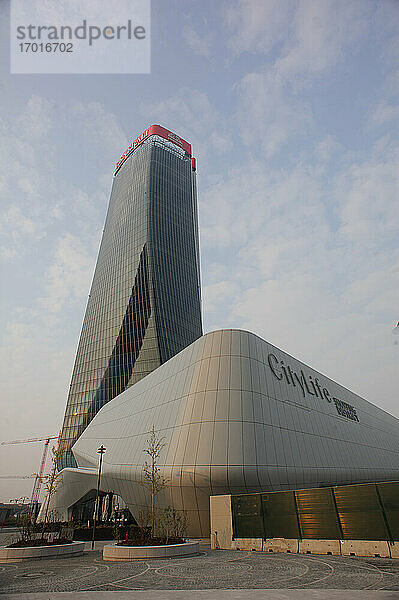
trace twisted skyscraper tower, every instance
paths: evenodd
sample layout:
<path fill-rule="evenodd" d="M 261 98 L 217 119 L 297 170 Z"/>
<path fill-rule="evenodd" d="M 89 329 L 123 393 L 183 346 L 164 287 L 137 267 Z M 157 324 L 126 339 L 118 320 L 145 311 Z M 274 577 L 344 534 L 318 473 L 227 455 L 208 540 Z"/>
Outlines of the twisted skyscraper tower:
<path fill-rule="evenodd" d="M 133 142 L 122 156 L 116 167 L 107 216 L 75 361 L 61 436 L 66 451 L 61 466 L 76 466 L 70 448 L 103 405 L 161 365 L 202 335 L 200 290 L 195 160 L 191 154 L 191 145 L 160 125 L 152 125 Z"/>

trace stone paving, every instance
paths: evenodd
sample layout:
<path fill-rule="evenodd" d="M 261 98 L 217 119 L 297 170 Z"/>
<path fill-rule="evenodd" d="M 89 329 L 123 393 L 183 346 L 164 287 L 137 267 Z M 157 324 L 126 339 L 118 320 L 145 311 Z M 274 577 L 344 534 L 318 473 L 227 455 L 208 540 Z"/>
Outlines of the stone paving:
<path fill-rule="evenodd" d="M 88 551 L 81 557 L 58 559 L 50 559 L 20 563 L 0 565 L 0 594 L 22 594 L 21 598 L 29 598 L 28 593 L 46 592 L 55 598 L 59 595 L 54 592 L 86 592 L 86 598 L 97 597 L 92 592 L 123 592 L 138 590 L 151 590 L 155 593 L 162 590 L 238 590 L 282 590 L 321 590 L 331 590 L 391 590 L 387 597 L 399 600 L 399 560 L 390 559 L 284 554 L 269 554 L 226 550 L 210 551 L 208 545 L 202 544 L 200 556 L 175 559 L 106 563 L 102 559 L 101 548 L 92 552 Z M 363 594 L 365 599 L 377 596 Z M 273 597 L 288 598 L 287 594 Z M 229 599 L 235 597 L 228 592 Z M 301 598 L 310 596 L 301 594 Z M 190 593 L 189 598 L 196 596 Z"/>
<path fill-rule="evenodd" d="M 398 593 L 389 591 L 351 590 L 303 590 L 293 589 L 267 590 L 258 590 L 254 589 L 238 590 L 224 589 L 226 590 L 159 590 L 91 592 L 30 593 L 21 595 L 7 595 L 1 596 L 2 600 L 227 600 L 349 600 L 398 600 Z"/>

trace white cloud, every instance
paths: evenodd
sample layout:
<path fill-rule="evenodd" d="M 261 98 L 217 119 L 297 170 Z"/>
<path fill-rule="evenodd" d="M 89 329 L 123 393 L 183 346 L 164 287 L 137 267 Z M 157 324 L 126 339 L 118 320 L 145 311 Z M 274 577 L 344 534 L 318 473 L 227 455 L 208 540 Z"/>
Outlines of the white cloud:
<path fill-rule="evenodd" d="M 297 9 L 294 15 L 294 33 L 288 45 L 281 54 L 275 65 L 277 70 L 286 78 L 296 82 L 305 77 L 320 74 L 334 66 L 343 58 L 345 51 L 351 46 L 367 31 L 369 18 L 372 12 L 372 3 L 362 1 L 340 2 L 338 9 L 336 0 L 303 0 L 297 4 Z M 301 86 L 304 81 L 300 81 Z"/>
<path fill-rule="evenodd" d="M 387 94 L 398 97 L 399 93 L 399 68 L 393 68 L 387 76 L 385 83 L 385 89 Z M 399 47 L 399 41 L 398 44 Z"/>
<path fill-rule="evenodd" d="M 323 208 L 319 201 L 320 192 L 319 183 L 315 177 L 312 169 L 308 167 L 299 167 L 291 171 L 287 170 L 274 171 L 267 167 L 267 163 L 259 160 L 229 170 L 225 177 L 201 193 L 201 239 L 208 245 L 220 248 L 238 247 L 244 253 L 247 244 L 263 243 L 266 238 L 271 242 L 280 236 L 285 240 L 304 235 L 307 227 L 310 231 L 310 236 L 315 231 L 323 233 Z"/>
<path fill-rule="evenodd" d="M 81 301 L 82 298 L 88 294 L 92 274 L 94 265 L 94 254 L 89 252 L 80 238 L 71 234 L 67 233 L 58 242 L 54 261 L 49 267 L 45 276 L 46 285 L 45 283 L 46 295 L 40 301 L 44 309 L 52 313 L 60 313 L 66 305 L 70 306 L 77 301 Z"/>
<path fill-rule="evenodd" d="M 291 32 L 290 20 L 293 4 L 288 0 L 241 0 L 225 3 L 225 20 L 232 33 L 229 42 L 234 54 L 238 54 L 245 51 L 251 52 L 258 51 L 266 53 L 273 49 L 275 45 L 284 41 Z"/>
<path fill-rule="evenodd" d="M 399 228 L 399 203 L 398 199 L 399 181 L 399 150 L 391 146 L 385 146 L 385 153 L 371 158 L 361 163 L 352 163 L 340 177 L 338 184 L 339 189 L 341 228 L 342 234 L 354 240 L 361 239 L 365 241 L 370 245 L 381 244 L 382 239 L 387 244 L 393 235 L 396 239 Z"/>
<path fill-rule="evenodd" d="M 3 210 L 0 214 L 0 239 L 2 240 L 1 251 L 1 259 L 6 262 L 12 261 L 18 257 L 21 252 L 21 248 L 27 248 L 30 244 L 34 244 L 45 236 L 45 232 L 41 224 L 37 221 L 27 216 L 17 203 L 13 203 Z"/>
<path fill-rule="evenodd" d="M 253 145 L 255 136 L 264 153 L 270 158 L 284 147 L 310 135 L 315 124 L 310 100 L 300 92 L 310 88 L 314 81 L 327 74 L 339 64 L 344 64 L 344 58 L 348 52 L 356 53 L 358 41 L 362 40 L 372 26 L 372 2 L 340 2 L 338 11 L 336 0 L 300 0 L 296 2 L 273 2 L 242 0 L 228 4 L 225 10 L 225 17 L 231 32 L 230 43 L 234 52 L 255 51 L 268 58 L 263 66 L 244 75 L 236 86 L 238 110 L 237 119 L 244 144 Z"/>
<path fill-rule="evenodd" d="M 256 72 L 245 75 L 236 87 L 239 108 L 237 116 L 242 138 L 245 144 L 260 147 L 267 157 L 271 157 L 291 138 L 308 130 L 312 123 L 311 113 L 307 105 L 298 98 L 291 95 L 283 78 L 274 68 L 263 72 Z"/>
<path fill-rule="evenodd" d="M 29 253 L 30 249 L 50 231 L 55 240 L 71 220 L 75 220 L 75 226 L 86 239 L 91 251 L 93 228 L 99 231 L 103 220 L 111 182 L 112 167 L 127 143 L 127 139 L 115 116 L 105 110 L 99 102 L 89 103 L 75 102 L 63 105 L 57 105 L 40 96 L 32 95 L 21 112 L 13 120 L 0 122 L 1 153 L 0 162 L 0 185 L 2 200 L 0 234 L 3 260 L 11 261 Z M 97 174 L 95 181 L 80 182 L 81 164 L 84 159 L 87 166 L 94 163 L 100 169 L 107 169 L 107 183 Z M 60 123 L 66 129 L 65 138 L 59 138 Z M 80 137 L 79 146 L 73 137 L 77 131 Z M 74 160 L 79 163 L 79 169 L 74 168 Z"/>
<path fill-rule="evenodd" d="M 329 162 L 341 147 L 337 140 L 335 136 L 329 134 L 318 143 L 315 148 L 315 154 L 318 159 L 323 162 Z"/>
<path fill-rule="evenodd" d="M 303 84 L 303 78 L 320 74 L 335 65 L 343 56 L 346 48 L 353 45 L 367 30 L 373 11 L 372 3 L 362 1 L 340 2 L 338 10 L 336 0 L 300 0 L 293 2 L 286 0 L 240 0 L 226 5 L 225 12 L 226 22 L 231 31 L 230 44 L 234 53 L 247 51 L 267 54 L 273 50 L 277 55 L 274 66 L 279 75 L 293 82 Z"/>
<path fill-rule="evenodd" d="M 101 160 L 108 164 L 115 160 L 115 157 L 119 158 L 122 152 L 128 146 L 128 139 L 119 122 L 115 115 L 105 110 L 104 106 L 99 102 L 92 102 L 88 103 L 76 102 L 67 107 L 67 117 L 79 120 L 81 127 L 81 134 L 87 148 L 96 152 L 101 148 Z"/>
<path fill-rule="evenodd" d="M 0 247 L 0 257 L 3 262 L 7 262 L 11 261 L 17 256 L 17 252 L 15 248 Z"/>
<path fill-rule="evenodd" d="M 185 129 L 190 134 L 203 135 L 205 122 L 207 128 L 210 129 L 217 123 L 218 118 L 218 114 L 211 104 L 208 97 L 205 93 L 195 90 L 181 89 L 178 94 L 152 104 L 141 106 L 141 112 L 145 115 L 152 115 L 152 118 L 157 118 L 163 123 L 168 124 L 171 120 L 178 122 L 180 127 Z"/>
<path fill-rule="evenodd" d="M 23 234 L 24 236 L 35 233 L 37 231 L 37 227 L 35 223 L 24 215 L 18 205 L 12 204 L 8 208 L 2 216 L 2 220 L 5 225 L 7 229 L 9 234 L 13 237 L 19 236 L 19 234 Z"/>
<path fill-rule="evenodd" d="M 22 139 L 27 138 L 37 140 L 45 138 L 49 133 L 53 126 L 54 113 L 52 104 L 45 98 L 34 94 L 29 100 L 24 111 L 17 120 L 20 134 Z"/>
<path fill-rule="evenodd" d="M 9 315 L 10 321 L 3 334 L 0 349 L 0 360 L 3 366 L 2 381 L 2 396 L 5 402 L 0 427 L 0 440 L 23 439 L 57 434 L 60 426 L 68 388 L 75 346 L 75 339 L 72 345 L 65 331 L 61 335 L 50 315 L 46 315 L 35 309 L 25 307 L 21 309 L 14 309 Z M 2 447 L 0 454 L 0 473 L 5 474 L 19 474 L 23 475 L 37 472 L 40 462 L 43 444 L 36 444 Z M 16 495 L 29 494 L 34 480 L 27 480 L 23 482 L 9 481 L 1 491 L 1 501 L 7 501 Z M 73 322 L 68 325 L 76 337 L 77 327 Z M 22 490 L 19 494 L 12 495 L 14 490 Z M 58 332 L 58 340 L 54 333 Z"/>
<path fill-rule="evenodd" d="M 205 57 L 209 56 L 210 52 L 210 39 L 209 35 L 204 34 L 202 35 L 197 32 L 192 25 L 186 23 L 183 28 L 183 38 L 187 44 L 193 51 L 194 53 Z"/>
<path fill-rule="evenodd" d="M 391 104 L 385 101 L 381 101 L 378 105 L 375 111 L 372 116 L 372 120 L 377 124 L 380 125 L 390 121 L 398 121 L 399 117 L 399 104 Z"/>
<path fill-rule="evenodd" d="M 232 282 L 228 280 L 223 280 L 213 284 L 205 285 L 202 290 L 202 298 L 207 313 L 211 313 L 218 309 L 221 305 L 226 306 L 226 303 L 230 304 L 232 297 L 234 297 L 236 293 L 236 285 Z"/>

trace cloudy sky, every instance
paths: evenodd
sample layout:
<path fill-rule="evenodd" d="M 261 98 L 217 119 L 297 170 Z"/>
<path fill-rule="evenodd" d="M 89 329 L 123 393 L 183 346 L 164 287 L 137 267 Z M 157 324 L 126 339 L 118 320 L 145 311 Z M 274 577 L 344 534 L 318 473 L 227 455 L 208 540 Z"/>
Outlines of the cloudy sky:
<path fill-rule="evenodd" d="M 204 330 L 231 327 L 244 328 L 254 332 L 398 417 L 397 380 L 399 345 L 391 330 L 399 319 L 398 176 L 399 2 L 392 0 L 152 0 L 152 71 L 150 75 L 9 75 L 9 2 L 0 0 L 1 79 L 0 244 L 1 282 L 1 400 L 0 441 L 57 434 L 60 428 L 79 335 L 105 217 L 114 165 L 128 143 L 152 123 L 159 123 L 190 141 L 197 156 Z M 37 471 L 42 449 L 40 444 L 0 446 L 0 474 L 29 474 Z M 0 502 L 31 494 L 32 480 L 0 480 Z"/>

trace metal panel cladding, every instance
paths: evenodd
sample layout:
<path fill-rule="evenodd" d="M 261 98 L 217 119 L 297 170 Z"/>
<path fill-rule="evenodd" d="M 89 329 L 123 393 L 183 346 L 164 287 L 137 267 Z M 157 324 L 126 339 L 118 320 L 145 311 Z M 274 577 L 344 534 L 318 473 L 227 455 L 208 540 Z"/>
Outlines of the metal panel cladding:
<path fill-rule="evenodd" d="M 201 308 L 199 281 L 198 237 L 195 176 L 190 154 L 155 135 L 151 135 L 142 142 L 123 163 L 115 175 L 105 225 L 76 357 L 65 414 L 61 438 L 66 450 L 61 466 L 76 466 L 70 448 L 103 405 L 161 365 L 202 335 Z"/>

